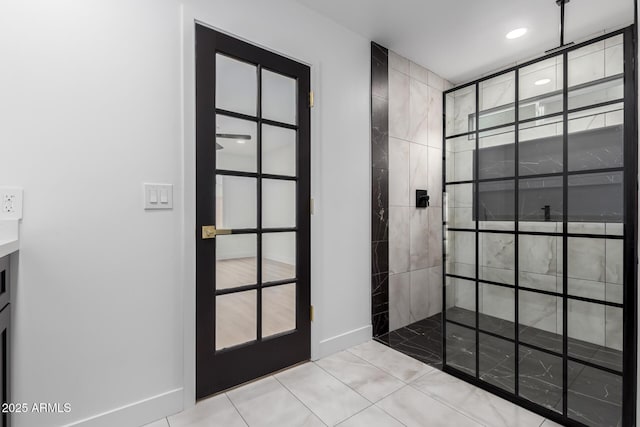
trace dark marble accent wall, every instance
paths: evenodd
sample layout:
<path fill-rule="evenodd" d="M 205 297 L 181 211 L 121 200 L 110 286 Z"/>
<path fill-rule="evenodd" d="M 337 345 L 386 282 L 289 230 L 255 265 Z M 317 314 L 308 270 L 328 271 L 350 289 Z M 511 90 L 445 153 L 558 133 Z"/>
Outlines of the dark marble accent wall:
<path fill-rule="evenodd" d="M 372 274 L 371 279 L 372 301 L 372 315 L 373 335 L 377 337 L 389 332 L 389 273 L 388 250 L 389 202 L 388 197 L 389 135 L 388 50 L 372 41 L 371 46 L 371 147 L 372 223 L 371 237 L 372 241 Z"/>

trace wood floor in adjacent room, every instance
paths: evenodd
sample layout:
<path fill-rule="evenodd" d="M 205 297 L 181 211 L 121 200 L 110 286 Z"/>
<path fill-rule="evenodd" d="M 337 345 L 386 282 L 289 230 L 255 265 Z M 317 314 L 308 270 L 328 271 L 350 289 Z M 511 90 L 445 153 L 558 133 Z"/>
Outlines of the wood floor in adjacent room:
<path fill-rule="evenodd" d="M 216 349 L 221 349 L 251 341 L 256 339 L 257 323 L 257 290 L 250 290 L 237 293 L 217 296 L 216 305 Z M 262 290 L 262 336 L 266 337 L 295 329 L 296 285 L 292 283 L 271 287 L 267 287 Z M 224 260 L 218 260 L 216 264 L 216 289 L 226 289 L 255 284 L 257 276 L 257 266 L 256 257 Z M 295 278 L 295 266 L 290 264 L 267 259 L 263 259 L 262 269 L 263 283 L 273 282 Z"/>

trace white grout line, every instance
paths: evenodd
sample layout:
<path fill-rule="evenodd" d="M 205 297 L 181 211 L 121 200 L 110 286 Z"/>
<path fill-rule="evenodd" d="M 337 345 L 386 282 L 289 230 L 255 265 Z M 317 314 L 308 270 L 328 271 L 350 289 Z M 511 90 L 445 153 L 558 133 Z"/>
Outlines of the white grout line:
<path fill-rule="evenodd" d="M 317 363 L 313 362 L 315 365 L 330 376 L 337 380 L 348 388 L 355 392 L 373 405 L 376 402 L 373 402 L 367 398 L 361 393 L 353 387 L 348 384 L 332 373 L 325 369 Z"/>
<path fill-rule="evenodd" d="M 238 409 L 235 404 L 232 400 L 228 395 L 227 393 L 224 393 L 224 395 L 231 404 L 235 410 L 236 412 L 241 418 L 247 427 L 249 424 L 248 422 L 241 413 Z"/>
<path fill-rule="evenodd" d="M 327 425 L 317 413 L 316 413 L 308 406 L 291 390 L 274 375 L 273 378 L 288 392 L 315 416 L 320 422 L 326 426 Z"/>
<path fill-rule="evenodd" d="M 344 423 L 348 420 L 373 407 L 374 407 L 382 411 L 393 419 L 397 421 L 399 423 L 404 426 L 406 426 L 407 425 L 403 423 L 392 415 L 387 412 L 376 404 L 372 404 L 353 415 L 340 422 L 337 426 L 338 427 L 340 426 L 340 424 Z"/>

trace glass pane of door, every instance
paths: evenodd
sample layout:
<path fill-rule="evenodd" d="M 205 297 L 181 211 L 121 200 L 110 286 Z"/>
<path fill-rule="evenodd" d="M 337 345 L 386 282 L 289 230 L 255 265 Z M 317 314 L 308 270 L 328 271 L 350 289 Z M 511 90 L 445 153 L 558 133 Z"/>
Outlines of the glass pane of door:
<path fill-rule="evenodd" d="M 216 92 L 216 108 L 252 116 L 256 116 L 257 104 L 257 66 L 244 62 L 219 53 L 216 56 L 216 80 L 215 84 Z"/>
<path fill-rule="evenodd" d="M 216 128 L 216 230 L 220 234 L 216 236 L 216 350 L 260 341 L 264 338 L 296 330 L 297 233 L 296 229 L 297 149 L 297 80 L 224 56 L 218 55 L 219 70 L 218 81 L 229 84 L 217 92 L 218 109 Z M 234 117 L 220 108 L 244 114 L 243 118 Z M 262 111 L 254 108 L 258 99 L 262 99 Z M 262 78 L 261 93 L 256 82 L 258 78 Z M 236 96 L 231 96 L 231 89 L 236 90 Z"/>
<path fill-rule="evenodd" d="M 255 122 L 231 117 L 220 114 L 216 116 L 216 169 L 250 172 L 256 172 L 257 168 L 257 127 Z"/>
<path fill-rule="evenodd" d="M 262 241 L 263 246 L 262 255 L 262 283 L 292 279 L 296 277 L 296 232 L 285 232 L 283 233 L 267 233 L 263 234 Z"/>
<path fill-rule="evenodd" d="M 293 125 L 297 123 L 296 111 L 297 109 L 297 83 L 295 79 L 267 70 L 262 70 L 262 116 L 266 119 Z"/>
<path fill-rule="evenodd" d="M 221 235 L 216 238 L 216 289 L 226 289 L 249 285 L 253 285 L 257 283 L 257 234 L 238 234 L 236 235 Z"/>
<path fill-rule="evenodd" d="M 216 296 L 216 350 L 219 350 L 239 345 L 256 339 L 257 307 L 256 290 L 247 291 Z"/>
<path fill-rule="evenodd" d="M 262 337 L 268 337 L 296 329 L 296 283 L 289 284 L 264 288 L 262 292 L 262 302 L 263 306 L 262 313 Z"/>

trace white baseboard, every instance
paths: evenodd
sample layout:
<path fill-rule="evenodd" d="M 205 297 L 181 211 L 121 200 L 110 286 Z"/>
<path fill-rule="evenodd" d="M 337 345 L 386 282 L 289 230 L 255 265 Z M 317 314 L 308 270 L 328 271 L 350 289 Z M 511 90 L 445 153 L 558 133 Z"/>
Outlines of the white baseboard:
<path fill-rule="evenodd" d="M 372 325 L 367 325 L 360 328 L 355 329 L 324 340 L 320 341 L 317 354 L 315 359 L 319 359 L 354 346 L 366 342 L 372 338 Z"/>
<path fill-rule="evenodd" d="M 182 411 L 183 407 L 183 389 L 179 388 L 136 402 L 69 424 L 64 427 L 139 427 L 165 417 Z"/>

